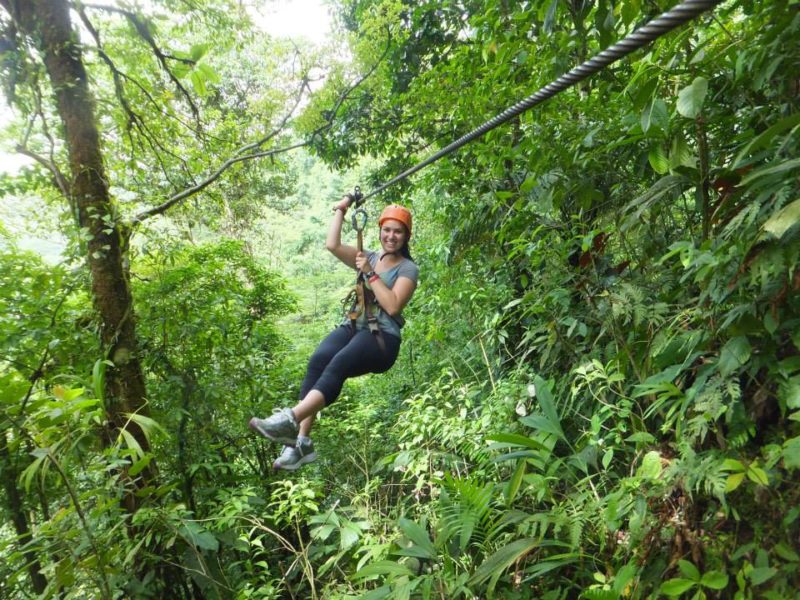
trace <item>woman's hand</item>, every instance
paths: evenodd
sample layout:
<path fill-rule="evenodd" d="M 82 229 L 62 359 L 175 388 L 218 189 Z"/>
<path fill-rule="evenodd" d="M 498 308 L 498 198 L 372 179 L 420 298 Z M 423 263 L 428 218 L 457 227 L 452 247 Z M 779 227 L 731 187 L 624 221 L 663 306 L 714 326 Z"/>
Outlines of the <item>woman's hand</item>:
<path fill-rule="evenodd" d="M 346 194 L 340 201 L 333 206 L 332 211 L 341 210 L 343 215 L 345 215 L 352 201 L 352 197 Z"/>
<path fill-rule="evenodd" d="M 368 259 L 366 254 L 363 252 L 358 252 L 355 258 L 356 268 L 362 273 L 366 274 L 373 270 L 373 269 Z"/>

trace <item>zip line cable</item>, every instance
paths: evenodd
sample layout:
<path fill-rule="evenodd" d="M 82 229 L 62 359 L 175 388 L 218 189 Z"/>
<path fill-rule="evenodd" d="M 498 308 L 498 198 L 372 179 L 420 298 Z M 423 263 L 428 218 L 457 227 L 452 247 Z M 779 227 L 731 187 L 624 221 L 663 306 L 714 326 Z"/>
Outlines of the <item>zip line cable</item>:
<path fill-rule="evenodd" d="M 364 196 L 359 204 L 367 199 L 380 193 L 392 185 L 404 179 L 522 113 L 597 73 L 606 67 L 721 3 L 724 0 L 686 0 L 630 34 L 620 41 L 591 58 L 542 88 L 532 95 L 517 103 L 475 129 L 461 137 L 423 161 L 408 169 Z"/>

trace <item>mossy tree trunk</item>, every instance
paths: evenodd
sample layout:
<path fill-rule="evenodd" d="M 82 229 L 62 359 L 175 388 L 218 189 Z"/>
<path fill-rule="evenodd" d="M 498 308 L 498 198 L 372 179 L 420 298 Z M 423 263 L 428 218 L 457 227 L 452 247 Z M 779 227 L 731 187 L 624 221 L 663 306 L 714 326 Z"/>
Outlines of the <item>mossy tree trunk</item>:
<path fill-rule="evenodd" d="M 104 391 L 107 422 L 104 435 L 106 445 L 114 442 L 120 427 L 127 427 L 145 452 L 150 447 L 142 430 L 125 415 L 129 413 L 145 414 L 145 382 L 138 356 L 132 298 L 124 255 L 128 236 L 118 218 L 109 191 L 92 96 L 89 88 L 77 33 L 72 26 L 68 2 L 64 0 L 0 0 L 20 30 L 31 39 L 45 65 L 63 127 L 63 138 L 68 154 L 71 178 L 68 184 L 69 200 L 77 209 L 80 227 L 86 232 L 87 263 L 91 273 L 92 299 L 100 321 L 100 334 L 104 357 L 110 359 L 114 365 L 106 370 Z M 137 502 L 133 493 L 127 493 L 125 506 L 131 511 L 135 511 Z M 153 468 L 143 471 L 139 485 L 151 478 L 153 472 Z"/>

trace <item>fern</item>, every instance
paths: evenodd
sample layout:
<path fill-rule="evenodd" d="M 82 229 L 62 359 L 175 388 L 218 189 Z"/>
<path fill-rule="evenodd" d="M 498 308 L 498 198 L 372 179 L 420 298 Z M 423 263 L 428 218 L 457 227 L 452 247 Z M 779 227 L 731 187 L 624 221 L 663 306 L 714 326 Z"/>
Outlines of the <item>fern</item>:
<path fill-rule="evenodd" d="M 442 517 L 440 529 L 444 544 L 454 539 L 457 543 L 457 548 L 464 554 L 471 542 L 479 545 L 485 540 L 493 522 L 497 517 L 492 507 L 493 495 L 493 486 L 489 484 L 482 484 L 472 479 L 456 479 L 448 474 L 443 481 L 444 487 L 441 494 L 439 503 Z"/>

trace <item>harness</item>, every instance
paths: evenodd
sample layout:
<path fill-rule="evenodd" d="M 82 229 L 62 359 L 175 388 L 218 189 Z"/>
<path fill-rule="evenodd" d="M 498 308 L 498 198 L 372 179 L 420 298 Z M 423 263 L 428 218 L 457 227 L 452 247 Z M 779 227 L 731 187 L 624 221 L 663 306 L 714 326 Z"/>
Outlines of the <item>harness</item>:
<path fill-rule="evenodd" d="M 355 335 L 357 319 L 365 313 L 369 330 L 375 337 L 376 342 L 382 353 L 386 354 L 386 346 L 383 334 L 378 325 L 378 321 L 374 309 L 378 303 L 372 290 L 366 286 L 366 281 L 363 272 L 359 269 L 354 286 L 348 295 L 343 301 L 344 306 L 350 305 L 347 314 L 350 321 L 351 335 Z M 352 213 L 351 222 L 353 228 L 357 233 L 357 248 L 359 252 L 363 252 L 363 234 L 368 218 L 366 211 L 359 205 L 364 202 L 359 188 L 357 186 L 351 197 L 351 204 L 354 202 L 358 208 Z"/>

